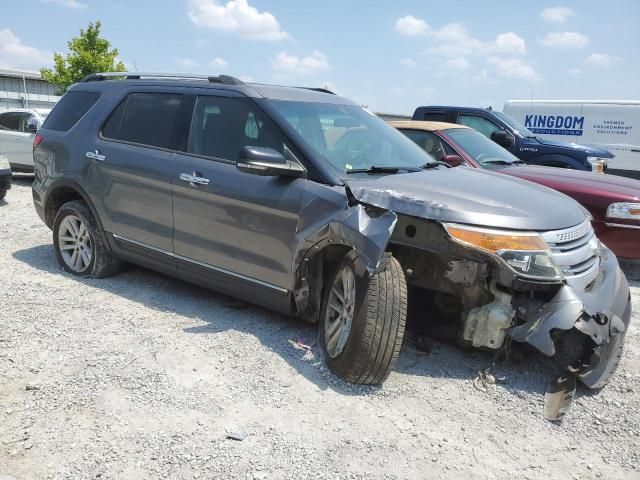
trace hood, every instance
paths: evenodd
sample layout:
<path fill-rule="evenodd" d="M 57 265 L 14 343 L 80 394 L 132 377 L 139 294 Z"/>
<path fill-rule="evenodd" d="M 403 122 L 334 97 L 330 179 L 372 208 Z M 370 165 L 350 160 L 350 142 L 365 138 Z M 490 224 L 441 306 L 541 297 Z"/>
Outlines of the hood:
<path fill-rule="evenodd" d="M 591 196 L 600 196 L 612 201 L 640 201 L 640 180 L 632 179 L 615 175 L 580 171 L 560 168 L 537 166 L 522 166 L 513 166 L 502 168 L 496 171 L 541 184 L 560 191 L 568 195 L 575 193 L 582 192 Z"/>
<path fill-rule="evenodd" d="M 564 142 L 540 138 L 539 136 L 534 138 L 529 138 L 530 141 L 556 149 L 563 149 L 575 152 L 576 150 L 581 152 L 588 156 L 594 156 L 604 158 L 612 158 L 615 156 L 608 151 L 600 148 L 581 144 Z"/>
<path fill-rule="evenodd" d="M 358 201 L 398 213 L 421 218 L 489 227 L 522 230 L 553 230 L 566 228 L 579 224 L 585 220 L 584 209 L 573 200 L 558 192 L 524 180 L 484 170 L 464 167 L 457 167 L 403 174 L 381 175 L 353 174 L 344 180 L 354 196 Z"/>

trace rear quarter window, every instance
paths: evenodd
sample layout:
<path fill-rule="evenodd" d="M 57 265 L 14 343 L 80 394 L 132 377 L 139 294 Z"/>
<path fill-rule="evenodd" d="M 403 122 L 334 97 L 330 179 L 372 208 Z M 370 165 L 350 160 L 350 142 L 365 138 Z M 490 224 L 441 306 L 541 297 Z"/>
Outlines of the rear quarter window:
<path fill-rule="evenodd" d="M 71 91 L 65 94 L 47 117 L 42 128 L 58 131 L 66 131 L 72 128 L 87 112 L 97 101 L 100 96 L 99 92 Z"/>

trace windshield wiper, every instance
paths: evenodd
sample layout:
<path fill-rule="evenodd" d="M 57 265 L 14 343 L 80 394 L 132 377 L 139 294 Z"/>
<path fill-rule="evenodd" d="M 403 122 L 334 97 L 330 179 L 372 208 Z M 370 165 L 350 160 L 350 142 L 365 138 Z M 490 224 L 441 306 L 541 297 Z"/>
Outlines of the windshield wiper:
<path fill-rule="evenodd" d="M 414 167 L 400 166 L 378 166 L 372 165 L 371 167 L 356 169 L 350 169 L 346 171 L 347 174 L 358 173 L 396 173 L 401 170 L 411 171 L 412 172 L 419 171 L 419 168 Z"/>
<path fill-rule="evenodd" d="M 507 165 L 513 165 L 519 163 L 524 163 L 522 162 L 510 162 L 505 160 L 495 159 L 491 159 L 493 160 L 488 160 L 480 162 L 483 164 L 488 164 Z"/>
<path fill-rule="evenodd" d="M 422 166 L 422 169 L 428 169 L 435 168 L 439 166 L 444 166 L 448 168 L 452 168 L 451 165 L 447 164 L 446 162 L 438 161 L 432 161 L 427 163 Z"/>

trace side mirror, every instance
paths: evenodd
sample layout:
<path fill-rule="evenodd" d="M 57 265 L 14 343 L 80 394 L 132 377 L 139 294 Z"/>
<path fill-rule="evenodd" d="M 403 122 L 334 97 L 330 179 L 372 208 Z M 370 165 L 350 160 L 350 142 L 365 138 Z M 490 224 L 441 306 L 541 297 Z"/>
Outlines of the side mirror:
<path fill-rule="evenodd" d="M 456 167 L 464 164 L 465 162 L 462 157 L 456 154 L 450 154 L 448 155 L 444 155 L 441 160 L 443 162 L 451 166 L 452 167 Z"/>
<path fill-rule="evenodd" d="M 501 131 L 496 131 L 491 134 L 491 140 L 501 146 L 505 148 L 509 148 L 515 144 L 515 137 L 510 133 L 505 131 L 499 130 Z"/>
<path fill-rule="evenodd" d="M 40 122 L 34 117 L 27 119 L 27 121 L 25 127 L 25 131 L 28 133 L 36 133 L 38 129 L 40 126 Z"/>
<path fill-rule="evenodd" d="M 297 178 L 306 177 L 306 170 L 296 161 L 288 160 L 279 152 L 272 148 L 253 146 L 246 146 L 241 149 L 236 165 L 238 170 L 247 173 L 264 176 L 285 176 Z"/>

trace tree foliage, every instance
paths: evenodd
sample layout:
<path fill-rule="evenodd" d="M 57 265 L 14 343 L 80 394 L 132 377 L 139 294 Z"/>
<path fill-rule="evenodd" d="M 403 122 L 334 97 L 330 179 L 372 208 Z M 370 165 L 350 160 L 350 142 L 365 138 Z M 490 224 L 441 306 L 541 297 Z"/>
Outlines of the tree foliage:
<path fill-rule="evenodd" d="M 111 49 L 111 43 L 100 36 L 101 22 L 97 21 L 89 24 L 87 30 L 81 29 L 79 37 L 74 37 L 68 44 L 69 51 L 64 58 L 60 53 L 54 53 L 54 69 L 43 68 L 40 72 L 43 78 L 57 86 L 58 93 L 63 94 L 69 86 L 92 73 L 105 72 L 124 71 L 125 67 L 123 63 L 117 60 L 118 52 L 117 48 Z"/>

